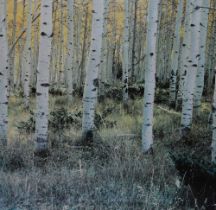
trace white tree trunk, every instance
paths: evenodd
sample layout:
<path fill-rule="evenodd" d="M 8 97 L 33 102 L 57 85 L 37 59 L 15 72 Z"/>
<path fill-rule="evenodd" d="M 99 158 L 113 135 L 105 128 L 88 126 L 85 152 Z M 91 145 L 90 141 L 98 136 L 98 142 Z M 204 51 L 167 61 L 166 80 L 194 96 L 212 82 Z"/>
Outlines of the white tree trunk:
<path fill-rule="evenodd" d="M 190 54 L 186 64 L 188 68 L 186 72 L 186 78 L 185 89 L 183 97 L 182 117 L 181 122 L 182 130 L 187 132 L 191 127 L 192 123 L 193 107 L 194 92 L 195 82 L 199 61 L 200 56 L 199 55 L 200 31 L 201 11 L 200 9 L 196 9 L 201 6 L 202 2 L 202 0 L 191 0 L 192 8 L 192 18 L 190 26 L 191 27 L 190 32 L 191 30 L 191 43 Z"/>
<path fill-rule="evenodd" d="M 82 130 L 82 131 L 84 138 L 88 131 L 92 131 L 94 128 L 94 121 L 95 111 L 97 99 L 97 90 L 99 82 L 98 81 L 98 73 L 100 68 L 101 60 L 102 37 L 103 31 L 103 27 L 104 1 L 93 0 L 93 7 L 92 14 L 93 12 L 92 27 L 91 40 L 90 53 L 88 58 L 88 62 L 86 70 L 86 80 L 84 89 L 83 104 L 83 109 Z"/>
<path fill-rule="evenodd" d="M 23 60 L 24 80 L 24 99 L 25 107 L 28 108 L 29 108 L 30 87 L 30 75 L 32 66 L 31 57 L 31 51 L 32 53 L 31 47 L 32 29 L 31 30 L 32 22 L 32 0 L 28 0 L 27 3 L 28 1 L 27 8 L 28 6 L 27 23 L 26 40 L 24 51 Z"/>
<path fill-rule="evenodd" d="M 146 49 L 146 60 L 145 81 L 144 103 L 144 111 L 143 109 L 144 118 L 142 130 L 142 141 L 143 151 L 146 152 L 150 150 L 152 146 L 153 142 L 153 113 L 154 103 L 155 87 L 156 61 L 157 55 L 156 48 L 157 50 L 156 44 L 157 40 L 158 22 L 158 12 L 160 4 L 160 0 L 150 0 L 149 3 L 148 7 L 147 24 L 147 28 Z"/>
<path fill-rule="evenodd" d="M 41 14 L 40 33 L 39 56 L 38 62 L 37 79 L 37 97 L 36 102 L 37 106 L 36 125 L 36 137 L 35 152 L 42 152 L 48 150 L 48 115 L 49 109 L 48 105 L 49 91 L 49 71 L 50 65 L 51 49 L 52 35 L 53 37 L 52 28 L 52 6 L 53 0 L 42 0 L 41 5 Z"/>
<path fill-rule="evenodd" d="M 206 56 L 207 37 L 208 29 L 208 16 L 209 12 L 210 2 L 209 0 L 203 0 L 202 5 L 203 8 L 200 9 L 202 14 L 201 15 L 201 20 L 200 25 L 201 23 L 200 31 L 201 29 L 200 46 L 199 45 L 200 53 L 200 57 L 199 61 L 198 70 L 196 78 L 195 90 L 194 101 L 194 114 L 199 116 L 201 104 L 201 100 L 204 86 L 204 81 Z"/>
<path fill-rule="evenodd" d="M 0 3 L 0 47 L 1 51 L 0 62 L 0 144 L 5 146 L 7 143 L 7 139 L 8 119 L 8 78 L 9 74 L 8 57 L 8 51 L 7 30 L 7 15 L 6 4 L 7 0 L 1 0 Z"/>
<path fill-rule="evenodd" d="M 123 48 L 123 68 L 123 74 L 122 78 L 123 82 L 123 102 L 126 106 L 128 103 L 128 83 L 129 65 L 129 38 L 130 34 L 129 27 L 129 17 L 130 19 L 129 12 L 129 0 L 124 0 L 125 2 L 125 16 L 124 31 Z"/>
<path fill-rule="evenodd" d="M 183 14 L 184 1 L 180 0 L 178 0 L 178 4 L 176 22 L 174 38 L 174 44 L 172 52 L 171 63 L 171 69 L 170 88 L 170 105 L 175 105 L 176 100 L 176 96 L 177 78 L 177 74 L 179 66 L 179 60 L 180 42 L 180 33 L 182 20 Z"/>

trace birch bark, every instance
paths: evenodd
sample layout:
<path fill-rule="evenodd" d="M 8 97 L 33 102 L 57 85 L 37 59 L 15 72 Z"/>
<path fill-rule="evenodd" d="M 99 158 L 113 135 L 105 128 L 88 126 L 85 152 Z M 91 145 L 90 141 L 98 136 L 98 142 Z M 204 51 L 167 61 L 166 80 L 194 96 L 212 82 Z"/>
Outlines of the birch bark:
<path fill-rule="evenodd" d="M 147 24 L 147 28 L 146 49 L 146 64 L 145 79 L 144 106 L 144 110 L 143 108 L 144 118 L 142 130 L 142 141 L 143 151 L 146 152 L 150 150 L 152 146 L 153 142 L 153 110 L 154 106 L 155 84 L 156 65 L 157 55 L 157 48 L 156 44 L 157 40 L 158 22 L 158 14 L 160 2 L 160 0 L 150 0 L 149 3 L 148 7 Z"/>
<path fill-rule="evenodd" d="M 8 55 L 8 51 L 7 30 L 7 14 L 6 5 L 7 0 L 1 0 L 0 3 L 0 47 L 1 51 L 0 62 L 0 144 L 4 146 L 8 145 L 7 144 L 7 140 L 8 122 L 8 78 L 9 74 Z"/>
<path fill-rule="evenodd" d="M 95 111 L 97 99 L 97 91 L 99 83 L 98 78 L 98 73 L 100 68 L 101 60 L 102 38 L 103 31 L 104 7 L 104 1 L 93 0 L 93 8 L 92 12 L 93 14 L 92 25 L 91 40 L 90 53 L 88 59 L 88 63 L 86 69 L 86 80 L 84 89 L 83 104 L 83 111 L 82 128 L 82 132 L 84 139 L 88 132 L 93 130 L 94 128 L 94 121 Z"/>
<path fill-rule="evenodd" d="M 36 133 L 35 152 L 38 153 L 43 152 L 48 150 L 48 115 L 49 109 L 48 105 L 49 91 L 49 71 L 50 65 L 51 49 L 51 45 L 53 33 L 52 29 L 52 6 L 53 0 L 42 0 L 41 5 L 41 15 L 40 32 L 39 55 L 38 63 L 37 78 L 37 94 L 36 103 L 37 109 L 36 107 L 37 112 L 36 117 Z"/>
<path fill-rule="evenodd" d="M 183 97 L 182 117 L 181 122 L 181 123 L 183 134 L 184 136 L 184 131 L 186 131 L 185 135 L 190 129 L 192 124 L 193 109 L 193 105 L 194 93 L 195 83 L 199 61 L 200 56 L 199 52 L 200 34 L 200 30 L 201 12 L 200 7 L 202 4 L 202 0 L 191 0 L 192 8 L 192 18 L 190 26 L 191 36 L 191 46 L 189 55 L 189 59 L 188 59 L 186 64 L 188 68 L 186 72 L 186 78 L 185 89 Z"/>

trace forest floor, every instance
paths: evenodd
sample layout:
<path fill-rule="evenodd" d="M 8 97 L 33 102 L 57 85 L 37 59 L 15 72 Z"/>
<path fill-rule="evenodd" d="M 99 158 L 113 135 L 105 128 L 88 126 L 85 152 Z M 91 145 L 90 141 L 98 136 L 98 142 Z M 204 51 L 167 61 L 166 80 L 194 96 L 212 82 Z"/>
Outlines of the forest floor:
<path fill-rule="evenodd" d="M 23 108 L 22 101 L 19 97 L 11 97 L 9 113 L 9 148 L 0 148 L 0 209 L 40 210 L 75 209 L 120 209 L 124 210 L 131 209 L 165 209 L 193 209 L 193 193 L 190 186 L 184 185 L 175 166 L 173 159 L 177 161 L 183 156 L 198 154 L 210 159 L 209 151 L 210 141 L 210 130 L 206 122 L 210 108 L 209 104 L 203 102 L 202 111 L 202 118 L 196 122 L 190 138 L 179 141 L 180 113 L 173 110 L 169 110 L 167 106 L 156 104 L 155 109 L 154 133 L 155 137 L 154 151 L 153 155 L 144 155 L 141 150 L 141 139 L 142 111 L 143 99 L 137 99 L 130 102 L 129 111 L 125 112 L 121 103 L 108 100 L 99 104 L 96 119 L 97 131 L 98 135 L 92 147 L 82 147 L 77 144 L 80 136 L 81 100 L 75 99 L 73 106 L 67 104 L 66 97 L 60 96 L 50 98 L 50 108 L 51 112 L 49 137 L 51 146 L 51 153 L 43 166 L 35 165 L 33 152 L 34 142 L 34 115 L 35 99 L 31 100 L 31 114 Z M 208 135 L 208 140 L 202 141 Z"/>

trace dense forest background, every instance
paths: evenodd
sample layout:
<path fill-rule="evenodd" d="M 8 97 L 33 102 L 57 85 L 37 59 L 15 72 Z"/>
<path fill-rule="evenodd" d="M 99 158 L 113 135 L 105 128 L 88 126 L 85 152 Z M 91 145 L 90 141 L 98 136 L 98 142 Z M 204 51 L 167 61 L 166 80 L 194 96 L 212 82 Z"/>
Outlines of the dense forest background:
<path fill-rule="evenodd" d="M 216 47 L 216 0 L 0 0 L 0 210 L 32 210 L 113 209 L 188 209 L 215 209 L 216 193 L 216 89 L 215 83 Z"/>

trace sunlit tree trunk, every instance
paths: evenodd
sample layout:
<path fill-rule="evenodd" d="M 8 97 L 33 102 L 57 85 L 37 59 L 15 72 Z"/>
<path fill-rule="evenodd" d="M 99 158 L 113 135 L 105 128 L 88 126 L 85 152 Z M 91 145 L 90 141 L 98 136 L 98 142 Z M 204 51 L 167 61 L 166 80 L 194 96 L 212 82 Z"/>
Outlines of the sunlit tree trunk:
<path fill-rule="evenodd" d="M 36 135 L 35 152 L 38 153 L 42 152 L 47 151 L 48 147 L 48 115 L 49 109 L 48 110 L 49 87 L 49 71 L 50 65 L 51 49 L 52 35 L 53 37 L 52 28 L 52 6 L 53 0 L 42 0 L 41 5 L 41 16 L 40 31 L 39 54 L 37 74 L 37 92 L 36 107 L 37 105 L 36 112 L 37 112 L 36 117 Z"/>
<path fill-rule="evenodd" d="M 144 118 L 142 130 L 142 141 L 143 151 L 146 152 L 150 150 L 152 146 L 153 142 L 153 111 L 154 105 L 155 85 L 156 63 L 157 54 L 156 49 L 157 49 L 156 44 L 157 40 L 158 22 L 158 13 L 160 2 L 160 0 L 152 0 L 150 1 L 149 2 L 148 8 L 147 23 L 147 28 L 146 49 L 146 62 L 145 79 L 145 83 L 144 104 L 143 115 L 144 113 Z"/>
<path fill-rule="evenodd" d="M 192 18 L 190 26 L 191 27 L 190 32 L 191 30 L 191 45 L 189 57 L 186 63 L 188 67 L 186 74 L 186 78 L 185 89 L 183 96 L 183 100 L 182 115 L 181 124 L 183 133 L 181 134 L 185 135 L 190 129 L 192 124 L 193 106 L 194 93 L 195 83 L 199 61 L 200 56 L 199 54 L 200 44 L 199 46 L 200 40 L 200 30 L 201 12 L 200 8 L 202 1 L 203 0 L 191 0 L 191 4 L 193 5 L 192 14 Z"/>
<path fill-rule="evenodd" d="M 82 132 L 84 139 L 88 132 L 93 130 L 94 128 L 94 123 L 95 111 L 97 99 L 97 89 L 99 84 L 98 77 L 98 72 L 100 68 L 101 60 L 102 37 L 103 31 L 103 25 L 104 3 L 103 1 L 93 0 L 93 7 L 92 14 L 93 12 L 92 27 L 91 42 L 89 58 L 88 59 L 88 63 L 86 69 L 86 80 L 84 89 L 83 104 L 83 111 L 82 128 Z"/>
<path fill-rule="evenodd" d="M 31 48 L 31 44 L 32 32 L 31 28 L 32 24 L 32 0 L 27 0 L 28 3 L 27 4 L 28 11 L 27 18 L 27 27 L 26 36 L 26 40 L 23 57 L 23 62 L 22 67 L 24 71 L 24 82 L 23 80 L 24 88 L 24 99 L 25 107 L 28 108 L 29 108 L 30 87 L 30 75 L 32 66 L 32 62 L 31 53 L 32 52 Z"/>
<path fill-rule="evenodd" d="M 7 143 L 7 139 L 8 119 L 8 78 L 9 74 L 8 57 L 8 51 L 7 30 L 7 14 L 6 5 L 7 0 L 1 0 L 0 3 L 0 48 L 1 52 L 0 59 L 0 144 L 5 146 Z"/>

